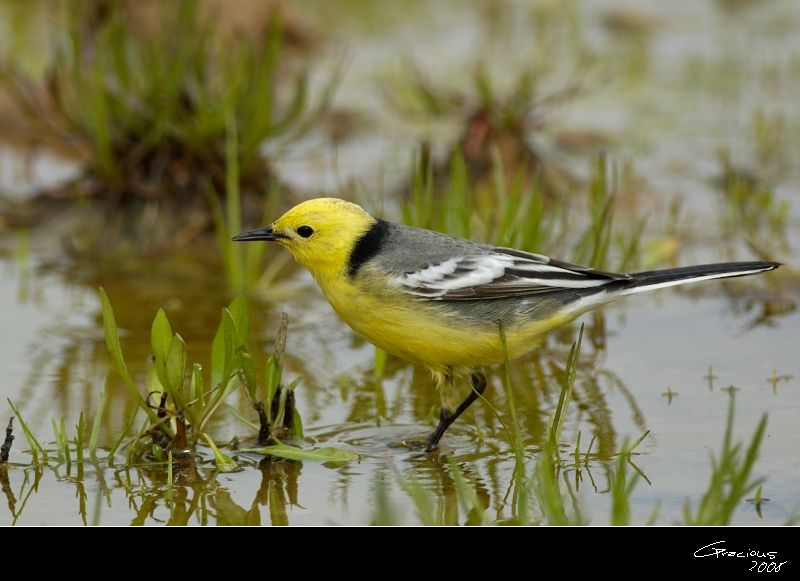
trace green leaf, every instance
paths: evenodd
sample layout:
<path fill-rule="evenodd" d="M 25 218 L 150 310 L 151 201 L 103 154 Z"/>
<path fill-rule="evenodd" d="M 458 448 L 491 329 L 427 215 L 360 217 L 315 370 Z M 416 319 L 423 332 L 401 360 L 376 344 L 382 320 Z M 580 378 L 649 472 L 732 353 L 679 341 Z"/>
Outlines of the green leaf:
<path fill-rule="evenodd" d="M 153 354 L 157 360 L 166 360 L 172 339 L 172 332 L 170 324 L 163 309 L 159 310 L 153 321 L 151 329 L 151 346 Z"/>
<path fill-rule="evenodd" d="M 27 424 L 20 414 L 18 408 L 13 404 L 11 400 L 7 398 L 7 402 L 16 416 L 31 449 L 33 458 L 33 464 L 39 465 L 37 452 L 42 455 L 43 463 L 47 464 L 49 460 L 47 453 L 35 437 Z"/>
<path fill-rule="evenodd" d="M 109 351 L 116 370 L 126 384 L 138 397 L 141 403 L 141 397 L 135 387 L 127 368 L 122 352 L 113 310 L 107 295 L 102 287 L 99 290 L 102 309 L 102 315 L 105 333 L 107 347 Z"/>
<path fill-rule="evenodd" d="M 173 457 L 172 450 L 169 450 L 168 454 L 167 467 L 167 497 L 171 496 L 173 488 Z"/>
<path fill-rule="evenodd" d="M 166 361 L 166 374 L 170 392 L 176 404 L 181 406 L 183 398 L 182 388 L 185 374 L 186 364 L 186 346 L 184 341 L 179 334 L 175 334 L 170 343 L 168 355 Z"/>
<path fill-rule="evenodd" d="M 246 299 L 243 295 L 239 295 L 231 302 L 228 308 L 235 324 L 236 334 L 236 339 L 235 344 L 236 348 L 249 347 L 250 321 L 250 310 Z"/>
<path fill-rule="evenodd" d="M 76 426 L 76 435 L 73 440 L 76 448 L 76 460 L 79 466 L 83 464 L 84 460 L 84 440 L 86 429 L 85 417 L 82 411 L 79 416 L 79 420 Z"/>
<path fill-rule="evenodd" d="M 256 401 L 257 395 L 257 383 L 255 369 L 251 355 L 243 348 L 240 348 L 237 354 L 237 367 L 241 368 L 244 378 L 245 387 L 250 397 L 251 402 Z"/>
<path fill-rule="evenodd" d="M 233 364 L 233 358 L 235 350 L 235 323 L 232 315 L 228 308 L 223 308 L 221 318 L 220 324 L 215 335 L 212 345 L 211 376 L 211 387 L 216 388 L 229 379 Z"/>
<path fill-rule="evenodd" d="M 223 385 L 214 388 L 211 394 L 208 402 L 206 406 L 203 410 L 199 424 L 198 431 L 202 431 L 223 401 L 233 390 L 236 386 L 241 384 L 238 378 L 235 374 Z"/>
<path fill-rule="evenodd" d="M 279 358 L 272 354 L 267 361 L 264 386 L 262 399 L 265 403 L 268 421 L 272 422 L 271 411 L 271 403 L 280 384 L 282 372 Z"/>
<path fill-rule="evenodd" d="M 131 394 L 138 403 L 141 408 L 145 411 L 153 422 L 158 422 L 159 419 L 155 413 L 147 404 L 136 387 L 128 371 L 123 357 L 113 310 L 108 297 L 102 286 L 99 291 L 107 347 L 111 356 L 112 362 L 117 372 L 120 376 Z M 172 434 L 168 427 L 162 427 L 162 430 L 169 434 Z"/>
<path fill-rule="evenodd" d="M 89 445 L 89 453 L 92 460 L 96 461 L 96 451 L 102 417 L 105 413 L 108 393 L 107 381 L 104 381 L 101 388 L 99 403 L 93 419 Z"/>
<path fill-rule="evenodd" d="M 227 403 L 223 404 L 227 410 L 237 419 L 252 429 L 258 431 L 260 428 L 259 424 L 248 419 L 235 407 Z"/>
<path fill-rule="evenodd" d="M 565 368 L 565 376 L 563 380 L 558 402 L 549 427 L 547 437 L 549 449 L 552 451 L 557 451 L 563 429 L 564 422 L 572 395 L 584 332 L 584 326 L 582 323 L 577 339 L 572 345 Z M 636 445 L 642 440 L 640 438 Z"/>
<path fill-rule="evenodd" d="M 211 366 L 211 387 L 214 388 L 223 382 L 223 377 L 225 358 L 224 324 L 224 320 L 221 319 L 212 343 Z"/>
<path fill-rule="evenodd" d="M 228 308 L 223 309 L 222 321 L 224 348 L 223 381 L 227 381 L 233 370 L 236 345 L 236 327 L 234 318 Z"/>
<path fill-rule="evenodd" d="M 206 397 L 202 372 L 202 367 L 199 363 L 194 363 L 192 371 L 191 382 L 191 398 L 196 401 L 200 409 L 204 408 L 206 404 L 205 398 Z"/>
<path fill-rule="evenodd" d="M 204 437 L 214 453 L 216 466 L 219 471 L 225 473 L 233 472 L 241 470 L 237 463 L 231 458 L 222 452 L 221 452 L 209 435 L 203 432 L 203 437 Z"/>
<path fill-rule="evenodd" d="M 108 465 L 113 466 L 114 457 L 117 451 L 122 444 L 123 441 L 127 436 L 134 423 L 140 408 L 135 408 L 128 419 L 124 428 L 117 438 L 117 439 L 112 447 L 109 451 L 108 458 Z M 132 443 L 131 448 L 135 447 Z"/>
<path fill-rule="evenodd" d="M 157 394 L 159 394 L 165 391 L 165 387 L 158 376 L 155 365 L 148 370 L 147 379 L 148 397 L 151 404 L 156 405 L 158 400 Z"/>
<path fill-rule="evenodd" d="M 325 462 L 348 462 L 360 460 L 360 455 L 330 447 L 317 448 L 308 450 L 284 444 L 278 444 L 256 448 L 243 449 L 240 451 L 255 453 L 267 456 L 272 456 L 291 460 Z"/>
<path fill-rule="evenodd" d="M 173 388 L 168 375 L 166 365 L 166 361 L 169 355 L 170 346 L 173 340 L 173 336 L 170 324 L 163 309 L 159 309 L 151 327 L 151 347 L 155 360 L 153 369 L 163 390 L 171 393 Z M 151 385 L 150 392 L 157 391 Z M 149 383 L 152 383 L 152 378 L 148 377 Z"/>
<path fill-rule="evenodd" d="M 292 421 L 293 430 L 291 436 L 293 438 L 296 440 L 302 440 L 304 437 L 304 431 L 303 426 L 302 419 L 298 410 L 296 406 L 292 409 L 293 423 Z"/>
<path fill-rule="evenodd" d="M 289 392 L 288 388 L 283 387 L 279 387 L 279 401 L 277 413 L 274 419 L 274 424 L 281 426 L 285 426 L 285 420 L 286 402 Z"/>

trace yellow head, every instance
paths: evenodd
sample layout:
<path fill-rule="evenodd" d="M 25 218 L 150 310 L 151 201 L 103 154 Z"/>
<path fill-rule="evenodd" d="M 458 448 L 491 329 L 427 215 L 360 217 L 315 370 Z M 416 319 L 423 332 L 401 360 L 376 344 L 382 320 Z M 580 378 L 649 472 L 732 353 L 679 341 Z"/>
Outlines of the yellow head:
<path fill-rule="evenodd" d="M 239 241 L 264 240 L 277 242 L 289 250 L 295 260 L 309 270 L 318 280 L 339 276 L 342 270 L 346 268 L 348 259 L 357 240 L 377 221 L 357 204 L 334 198 L 318 198 L 303 202 L 288 211 L 269 226 L 238 235 L 233 239 Z"/>

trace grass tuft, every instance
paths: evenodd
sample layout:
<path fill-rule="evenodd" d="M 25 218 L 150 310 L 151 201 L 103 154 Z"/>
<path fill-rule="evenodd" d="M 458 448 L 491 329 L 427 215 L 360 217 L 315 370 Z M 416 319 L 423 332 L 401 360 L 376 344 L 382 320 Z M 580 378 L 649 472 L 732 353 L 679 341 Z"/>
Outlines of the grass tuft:
<path fill-rule="evenodd" d="M 731 392 L 729 403 L 726 427 L 721 449 L 718 455 L 712 455 L 710 483 L 694 509 L 688 499 L 684 507 L 684 524 L 703 526 L 717 526 L 730 524 L 736 509 L 743 500 L 763 482 L 762 478 L 752 479 L 752 472 L 766 428 L 767 416 L 763 415 L 760 419 L 746 449 L 739 443 L 734 444 L 732 436 L 735 411 L 735 395 Z"/>

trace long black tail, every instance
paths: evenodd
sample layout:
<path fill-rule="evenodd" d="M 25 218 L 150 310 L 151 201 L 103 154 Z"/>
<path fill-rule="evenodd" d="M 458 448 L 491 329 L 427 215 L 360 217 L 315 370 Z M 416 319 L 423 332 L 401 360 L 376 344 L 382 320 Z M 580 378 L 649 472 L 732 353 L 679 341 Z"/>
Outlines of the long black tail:
<path fill-rule="evenodd" d="M 699 281 L 751 275 L 768 271 L 778 268 L 782 263 L 754 261 L 750 262 L 724 263 L 692 266 L 661 270 L 630 273 L 630 279 L 620 282 L 620 288 L 621 294 L 630 294 Z"/>

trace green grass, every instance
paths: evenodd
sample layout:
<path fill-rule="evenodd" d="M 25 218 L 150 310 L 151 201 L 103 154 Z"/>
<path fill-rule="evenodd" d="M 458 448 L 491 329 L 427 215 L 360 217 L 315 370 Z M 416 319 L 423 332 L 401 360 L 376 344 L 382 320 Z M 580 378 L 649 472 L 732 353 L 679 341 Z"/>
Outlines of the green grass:
<path fill-rule="evenodd" d="M 684 524 L 703 526 L 717 526 L 730 524 L 736 510 L 747 496 L 763 483 L 763 478 L 753 478 L 753 470 L 765 432 L 767 420 L 766 414 L 761 417 L 747 447 L 742 444 L 733 442 L 733 429 L 735 410 L 735 397 L 731 391 L 726 427 L 720 451 L 711 457 L 711 475 L 707 489 L 694 507 L 688 500 L 684 508 Z"/>
<path fill-rule="evenodd" d="M 72 191 L 132 205 L 156 196 L 159 215 L 189 215 L 200 204 L 218 236 L 228 288 L 237 293 L 273 279 L 287 254 L 262 269 L 265 244 L 231 244 L 230 237 L 245 228 L 242 217 L 265 224 L 277 214 L 287 195 L 261 147 L 279 150 L 318 124 L 335 85 L 336 72 L 313 104 L 308 81 L 310 59 L 294 55 L 286 42 L 288 27 L 276 11 L 259 41 L 222 39 L 213 21 L 201 21 L 196 0 L 165 3 L 153 34 L 141 34 L 127 18 L 125 2 L 68 2 L 58 17 L 59 53 L 46 77 L 32 79 L 6 66 L 1 73 L 44 138 L 80 152 L 84 172 Z M 286 444 L 304 438 L 293 382 L 284 381 L 285 322 L 268 358 L 251 349 L 247 305 L 238 299 L 223 310 L 208 362 L 193 362 L 181 333 L 163 310 L 156 314 L 151 331 L 152 364 L 147 375 L 133 373 L 142 352 L 117 327 L 109 298 L 101 295 L 107 347 L 128 399 L 122 402 L 119 380 L 97 381 L 88 395 L 69 394 L 87 408 L 67 421 L 54 419 L 52 442 L 35 437 L 37 403 L 21 395 L 16 413 L 26 460 L 24 483 L 17 493 L 23 507 L 45 472 L 74 487 L 84 522 L 87 514 L 80 470 L 108 460 L 139 523 L 160 518 L 174 525 L 190 521 L 251 524 L 258 519 L 258 504 L 268 505 L 273 524 L 288 523 L 287 506 L 302 508 L 297 498 L 298 461 L 354 460 L 326 447 L 301 450 Z M 631 191 L 611 157 L 591 160 L 584 184 L 563 175 L 537 139 L 552 129 L 538 120 L 582 89 L 577 83 L 549 89 L 549 73 L 570 73 L 558 53 L 566 48 L 578 59 L 585 58 L 585 28 L 577 3 L 540 2 L 526 10 L 525 32 L 537 54 L 503 86 L 494 75 L 491 53 L 468 74 L 433 80 L 414 68 L 387 89 L 387 98 L 403 118 L 448 123 L 458 135 L 443 144 L 433 130 L 431 147 L 419 151 L 401 205 L 406 222 L 498 245 L 520 248 L 610 270 L 634 270 L 674 260 L 686 238 L 677 202 L 665 210 L 666 227 L 623 208 Z M 532 355 L 529 368 L 503 366 L 492 379 L 502 390 L 496 410 L 475 409 L 476 450 L 460 450 L 440 458 L 411 458 L 400 473 L 381 464 L 375 479 L 375 523 L 390 524 L 406 516 L 393 500 L 398 492 L 414 512 L 407 520 L 431 524 L 584 524 L 589 522 L 577 485 L 597 477 L 605 514 L 592 524 L 658 523 L 658 504 L 650 515 L 636 513 L 635 497 L 650 483 L 635 461 L 648 432 L 632 395 L 610 372 L 592 365 L 586 346 L 602 357 L 603 317 L 598 313 L 576 337 L 574 324 L 550 336 L 543 355 Z M 749 161 L 721 160 L 719 227 L 732 239 L 731 254 L 740 253 L 744 242 L 754 254 L 771 259 L 784 247 L 790 222 L 789 204 L 778 195 L 795 144 L 787 142 L 791 127 L 773 104 L 753 115 Z M 755 463 L 765 428 L 762 420 L 749 440 L 734 442 L 732 401 L 722 448 L 712 458 L 708 487 L 687 492 L 685 524 L 732 523 L 744 497 L 763 500 Z M 408 397 L 397 380 L 397 362 L 376 349 L 369 390 L 316 385 L 309 395 L 317 412 L 331 401 L 370 411 L 346 417 L 348 422 L 400 423 L 411 404 L 414 418 L 425 417 L 429 397 L 415 386 Z M 647 30 L 626 30 L 618 12 L 613 23 L 604 15 L 609 46 L 593 56 L 618 79 L 641 82 L 650 74 Z M 220 443 L 215 430 L 228 411 L 242 421 L 248 436 L 259 432 L 262 481 L 251 506 L 237 505 L 219 474 L 236 468 L 257 469 L 239 442 Z M 591 406 L 606 395 L 597 378 L 610 380 L 630 405 L 638 431 L 628 438 L 618 435 L 605 401 L 600 412 Z M 741 93 L 747 76 L 726 53 L 714 68 L 698 69 L 698 80 L 725 95 Z M 500 3 L 479 11 L 498 42 L 519 14 Z M 19 270 L 33 273 L 26 230 L 18 238 Z M 332 495 L 348 495 L 348 470 L 338 465 Z M 195 474 L 185 468 L 185 450 L 200 452 Z M 86 6 L 108 6 L 102 19 L 90 19 Z M 344 11 L 369 26 L 370 9 Z M 659 127 L 662 108 L 656 106 L 646 125 Z M 649 203 L 653 182 L 641 181 L 647 193 L 633 203 Z M 158 511 L 165 485 L 170 514 Z M 155 227 L 144 236 L 158 236 L 169 229 Z M 107 415 L 126 407 L 116 424 Z M 294 359 L 292 367 L 321 364 Z M 438 160 L 429 151 L 448 151 Z M 21 27 L 27 17 L 15 9 Z"/>
<path fill-rule="evenodd" d="M 578 361 L 584 334 L 584 327 L 582 324 L 577 338 L 569 352 L 562 377 L 558 400 L 548 427 L 546 436 L 530 475 L 523 480 L 529 492 L 526 498 L 532 497 L 536 499 L 543 523 L 553 525 L 568 525 L 581 524 L 584 520 L 577 505 L 568 501 L 559 478 L 565 465 L 561 458 L 561 444 L 564 425 L 573 395 L 573 390 L 578 369 Z M 520 524 L 539 524 L 524 517 Z M 532 514 L 533 507 L 526 507 L 523 514 Z M 524 474 L 525 466 L 517 464 L 516 469 Z"/>
<path fill-rule="evenodd" d="M 514 479 L 517 517 L 522 523 L 526 523 L 528 519 L 528 490 L 525 485 L 524 466 L 525 452 L 517 412 L 509 369 L 509 361 L 506 337 L 501 321 L 498 330 L 502 347 L 504 376 L 503 381 L 509 417 L 512 425 L 512 445 L 515 461 Z"/>
<path fill-rule="evenodd" d="M 392 109 L 402 116 L 404 123 L 415 120 L 429 128 L 431 124 L 459 130 L 457 143 L 448 146 L 447 158 L 438 162 L 432 159 L 427 148 L 421 159 L 437 177 L 448 179 L 464 175 L 479 189 L 489 186 L 496 178 L 497 161 L 506 170 L 507 186 L 517 179 L 529 184 L 534 183 L 547 197 L 558 197 L 569 193 L 575 182 L 574 176 L 552 155 L 539 145 L 540 134 L 553 133 L 547 123 L 549 114 L 584 92 L 588 72 L 583 63 L 562 63 L 555 65 L 553 60 L 534 53 L 530 59 L 517 65 L 513 76 L 499 74 L 482 59 L 456 79 L 449 74 L 445 80 L 434 80 L 412 63 L 407 63 L 400 73 L 389 78 L 383 84 L 385 97 Z M 574 77 L 566 79 L 562 67 L 574 69 Z M 455 167 L 454 156 L 461 156 L 463 167 Z"/>
<path fill-rule="evenodd" d="M 393 77 L 386 85 L 385 97 L 393 109 L 406 118 L 425 120 L 455 119 L 466 122 L 471 118 L 481 116 L 485 117 L 491 133 L 521 135 L 530 126 L 531 118 L 557 103 L 562 103 L 580 93 L 580 88 L 576 82 L 567 83 L 557 89 L 543 89 L 549 73 L 545 67 L 530 66 L 517 71 L 512 82 L 501 82 L 487 64 L 479 63 L 470 73 L 466 73 L 458 79 L 465 82 L 434 81 L 412 62 L 406 62 L 401 72 Z"/>
<path fill-rule="evenodd" d="M 38 466 L 41 464 L 48 464 L 49 460 L 49 457 L 46 451 L 36 438 L 21 415 L 18 408 L 8 399 L 8 403 L 14 414 L 17 418 L 29 445 L 33 463 L 34 466 Z"/>
<path fill-rule="evenodd" d="M 496 522 L 489 516 L 478 485 L 467 474 L 480 471 L 480 467 L 445 455 L 439 471 L 443 479 L 446 473 L 449 485 L 440 491 L 420 479 L 418 469 L 410 468 L 401 473 L 390 463 L 396 483 L 415 509 L 415 519 L 423 525 L 469 524 L 572 525 L 589 524 L 581 509 L 578 496 L 566 477 L 566 471 L 574 471 L 579 482 L 580 474 L 601 467 L 607 475 L 608 522 L 595 523 L 625 526 L 641 522 L 651 525 L 658 524 L 661 502 L 656 503 L 649 515 L 634 515 L 631 502 L 640 482 L 651 483 L 631 458 L 650 432 L 646 431 L 630 444 L 624 439 L 610 459 L 592 452 L 598 434 L 594 433 L 585 451 L 581 451 L 581 431 L 577 432 L 575 442 L 568 447 L 563 439 L 563 427 L 570 407 L 583 335 L 582 327 L 577 339 L 573 344 L 561 375 L 561 388 L 549 424 L 546 436 L 539 447 L 524 443 L 518 425 L 519 420 L 514 402 L 514 388 L 508 373 L 503 376 L 507 408 L 505 414 L 511 426 L 508 430 L 508 445 L 514 458 L 514 469 L 509 478 L 509 491 L 502 503 L 510 509 L 511 518 Z M 752 473 L 765 430 L 766 416 L 761 418 L 746 448 L 740 443 L 733 443 L 734 400 L 731 396 L 725 433 L 721 449 L 711 460 L 711 479 L 695 507 L 687 500 L 682 525 L 730 525 L 734 512 L 745 500 L 746 496 L 756 491 L 755 502 L 761 501 L 760 486 L 764 479 L 753 479 Z M 391 482 L 383 479 L 376 489 L 376 524 L 398 524 L 398 510 L 390 498 Z M 574 451 L 564 453 L 570 446 Z"/>
<path fill-rule="evenodd" d="M 218 449 L 208 433 L 211 420 L 225 408 L 225 402 L 233 392 L 240 389 L 246 394 L 255 410 L 264 410 L 264 402 L 268 402 L 264 428 L 267 440 L 275 434 L 297 440 L 302 440 L 302 423 L 292 393 L 297 381 L 287 386 L 282 385 L 282 359 L 288 321 L 284 315 L 278 334 L 276 353 L 267 359 L 262 381 L 258 381 L 253 357 L 250 352 L 250 311 L 246 299 L 240 295 L 221 311 L 221 320 L 212 343 L 210 373 L 205 377 L 200 364 L 188 365 L 186 344 L 181 335 L 173 331 L 166 313 L 159 309 L 152 323 L 150 341 L 154 360 L 147 374 L 145 396 L 128 372 L 111 303 L 104 291 L 100 289 L 104 325 L 106 330 L 106 340 L 114 367 L 137 405 L 147 415 L 147 420 L 127 445 L 128 451 L 136 450 L 143 438 L 149 454 L 162 459 L 169 453 L 178 456 L 190 455 L 202 439 L 211 448 L 220 471 L 232 471 L 236 463 Z M 111 450 L 116 451 L 136 419 L 133 413 L 122 435 Z M 102 394 L 98 414 L 102 413 L 106 396 Z M 91 440 L 96 447 L 96 429 L 93 425 Z M 129 459 L 138 457 L 135 451 Z M 99 421 L 95 415 L 94 426 Z"/>
<path fill-rule="evenodd" d="M 658 252 L 648 252 L 643 240 L 648 217 L 629 218 L 615 223 L 618 183 L 621 178 L 615 164 L 604 155 L 600 155 L 591 163 L 589 183 L 569 195 L 553 197 L 546 195 L 536 181 L 525 180 L 525 171 L 520 169 L 511 180 L 505 174 L 501 160 L 496 155 L 492 164 L 493 179 L 488 185 L 476 186 L 468 171 L 462 152 L 457 150 L 451 155 L 449 175 L 445 177 L 436 175 L 426 152 L 421 150 L 413 162 L 409 179 L 410 189 L 401 207 L 404 223 L 503 247 L 510 247 L 541 254 L 604 270 L 622 272 L 633 271 L 644 264 L 652 268 L 671 256 Z M 590 329 L 589 335 L 593 338 L 597 334 Z"/>
<path fill-rule="evenodd" d="M 330 446 L 303 449 L 298 446 L 303 440 L 303 422 L 295 402 L 294 390 L 299 383 L 298 378 L 287 385 L 283 384 L 283 361 L 289 318 L 281 316 L 275 343 L 275 352 L 264 361 L 261 377 L 256 373 L 255 362 L 250 350 L 250 311 L 245 297 L 238 297 L 222 310 L 222 318 L 212 343 L 210 373 L 205 377 L 201 364 L 188 365 L 186 341 L 173 330 L 165 312 L 159 309 L 152 323 L 150 341 L 153 358 L 143 386 L 139 386 L 128 371 L 111 302 L 104 291 L 99 289 L 107 345 L 112 363 L 136 407 L 108 453 L 108 464 L 113 467 L 118 452 L 125 451 L 125 467 L 154 463 L 164 468 L 169 483 L 167 491 L 171 496 L 177 467 L 192 466 L 199 446 L 204 443 L 211 450 L 218 473 L 240 471 L 242 466 L 216 443 L 210 434 L 212 421 L 225 410 L 232 410 L 251 427 L 258 430 L 258 448 L 235 447 L 238 451 L 291 460 L 336 463 L 357 461 L 359 456 Z M 74 435 L 70 436 L 63 419 L 52 421 L 56 454 L 55 465 L 65 465 L 68 476 L 75 467 L 80 481 L 86 462 L 97 465 L 103 415 L 107 412 L 108 387 L 103 383 L 99 393 L 99 400 L 90 425 L 81 411 Z M 51 463 L 47 449 L 37 440 L 13 403 L 9 402 L 29 443 L 34 466 Z M 246 396 L 260 423 L 253 422 L 225 401 L 238 389 Z M 144 411 L 146 417 L 134 434 L 130 435 L 139 411 Z"/>
<path fill-rule="evenodd" d="M 721 173 L 717 184 L 722 194 L 719 200 L 719 218 L 722 231 L 730 237 L 744 242 L 761 258 L 770 259 L 775 256 L 788 251 L 787 231 L 790 215 L 790 201 L 777 196 L 772 185 L 758 174 L 754 174 L 735 166 L 724 152 L 720 157 Z"/>
<path fill-rule="evenodd" d="M 631 270 L 643 262 L 645 255 L 641 240 L 647 222 L 646 218 L 628 219 L 623 226 L 615 228 L 616 191 L 619 178 L 615 165 L 602 154 L 592 163 L 589 184 L 567 196 L 551 197 L 546 195 L 537 182 L 524 179 L 524 170 L 519 170 L 515 176 L 505 176 L 501 161 L 495 156 L 492 165 L 493 179 L 489 185 L 478 187 L 469 176 L 463 153 L 457 149 L 451 156 L 449 175 L 445 178 L 437 177 L 423 151 L 419 153 L 413 164 L 410 179 L 410 191 L 402 207 L 403 220 L 408 224 L 492 244 L 541 253 L 602 269 Z M 586 220 L 579 219 L 581 215 L 589 216 Z"/>
<path fill-rule="evenodd" d="M 272 12 L 265 35 L 257 41 L 239 37 L 235 43 L 222 37 L 213 18 L 201 18 L 198 0 L 180 0 L 162 5 L 156 30 L 146 34 L 136 29 L 124 3 L 113 2 L 100 18 L 82 3 L 68 3 L 61 14 L 61 36 L 55 44 L 60 48 L 45 80 L 30 79 L 6 63 L 2 70 L 21 107 L 46 137 L 85 152 L 85 176 L 99 181 L 105 194 L 117 196 L 168 196 L 180 193 L 201 197 L 211 183 L 218 192 L 225 189 L 226 136 L 230 133 L 231 115 L 240 132 L 237 159 L 246 188 L 264 195 L 268 191 L 271 171 L 259 150 L 266 141 L 292 140 L 302 135 L 327 107 L 338 73 L 334 74 L 317 103 L 309 102 L 307 64 L 289 67 L 280 10 Z M 37 97 L 43 88 L 45 97 Z"/>
<path fill-rule="evenodd" d="M 122 450 L 128 467 L 146 463 L 165 471 L 171 503 L 180 488 L 175 482 L 184 471 L 181 458 L 205 443 L 213 456 L 217 474 L 236 470 L 249 463 L 240 454 L 254 453 L 296 461 L 318 461 L 333 465 L 359 460 L 355 455 L 329 447 L 302 449 L 284 443 L 303 439 L 303 426 L 293 399 L 296 382 L 285 385 L 282 380 L 287 321 L 281 320 L 273 354 L 260 363 L 250 350 L 250 315 L 246 300 L 240 296 L 224 309 L 212 344 L 210 372 L 188 362 L 185 342 L 161 309 L 154 318 L 150 338 L 153 364 L 143 384 L 130 376 L 110 300 L 101 289 L 101 301 L 107 345 L 113 365 L 144 420 L 135 428 L 137 413 L 130 414 L 108 455 L 108 463 Z M 430 166 L 417 164 L 404 214 L 409 222 L 477 239 L 534 250 L 550 247 L 566 247 L 570 258 L 604 268 L 638 263 L 642 254 L 638 239 L 643 229 L 643 220 L 619 233 L 614 229 L 615 173 L 607 159 L 598 157 L 584 195 L 578 198 L 587 220 L 578 220 L 566 201 L 548 200 L 537 187 L 521 179 L 507 180 L 497 163 L 491 189 L 474 188 L 463 157 L 456 152 L 451 159 L 450 179 L 444 194 L 438 193 Z M 646 476 L 631 459 L 647 432 L 632 444 L 615 445 L 616 453 L 597 453 L 598 431 L 592 433 L 587 449 L 581 451 L 581 432 L 572 443 L 562 437 L 571 402 L 580 398 L 574 390 L 584 330 L 582 326 L 562 369 L 553 366 L 550 379 L 560 384 L 548 430 L 541 442 L 524 439 L 509 364 L 504 365 L 501 376 L 505 394 L 505 410 L 496 413 L 507 435 L 505 452 L 514 457 L 514 470 L 509 479 L 508 524 L 587 524 L 578 495 L 567 474 L 575 473 L 576 481 L 600 467 L 607 475 L 609 524 L 624 525 L 640 521 L 645 515 L 633 515 L 631 499 Z M 432 489 L 414 469 L 396 473 L 396 479 L 382 481 L 375 520 L 386 524 L 399 514 L 387 493 L 395 481 L 414 507 L 418 521 L 424 524 L 486 524 L 494 522 L 477 479 L 478 467 L 467 461 L 446 457 L 440 472 L 442 493 Z M 695 507 L 687 502 L 685 524 L 728 524 L 736 507 L 755 487 L 751 472 L 764 429 L 761 424 L 746 453 L 730 441 L 731 414 L 721 455 L 713 460 L 711 483 Z M 67 475 L 82 470 L 88 458 L 96 462 L 107 393 L 101 388 L 95 415 L 82 414 L 73 436 L 61 421 L 54 423 L 57 465 L 66 465 Z M 213 418 L 229 409 L 253 431 L 259 429 L 259 446 L 239 449 L 218 445 L 209 433 Z M 230 122 L 228 147 L 229 175 L 225 209 L 219 208 L 218 232 L 225 235 L 239 228 L 237 128 Z M 20 419 L 36 464 L 49 461 L 47 453 Z M 239 390 L 253 407 L 258 423 L 227 401 Z M 249 256 L 236 254 L 230 281 L 244 281 Z M 374 379 L 379 382 L 388 367 L 385 353 L 375 352 Z M 658 523 L 658 504 L 646 522 Z M 494 196 L 503 203 L 488 204 Z M 590 326 L 587 336 L 594 339 Z"/>
<path fill-rule="evenodd" d="M 263 259 L 267 244 L 243 244 L 232 241 L 232 237 L 243 231 L 241 201 L 241 168 L 239 160 L 239 136 L 236 117 L 231 110 L 227 115 L 225 158 L 225 193 L 223 206 L 212 184 L 207 190 L 207 198 L 211 213 L 218 245 L 223 261 L 228 288 L 236 294 L 252 288 L 260 280 L 267 283 L 277 274 L 282 262 L 278 259 L 271 268 L 265 269 Z M 280 185 L 273 181 L 269 186 L 260 223 L 268 223 L 277 212 L 277 201 L 280 196 Z"/>
<path fill-rule="evenodd" d="M 145 493 L 138 518 L 145 518 L 150 510 L 145 507 L 163 497 L 175 519 L 182 520 L 181 495 L 185 495 L 183 478 L 205 488 L 212 485 L 218 474 L 253 468 L 245 453 L 272 457 L 264 462 L 295 461 L 323 462 L 327 466 L 340 466 L 361 459 L 352 453 L 327 446 L 305 449 L 283 443 L 275 434 L 294 436 L 282 422 L 297 409 L 289 405 L 293 386 L 284 387 L 281 380 L 286 334 L 286 318 L 279 327 L 274 353 L 265 361 L 260 378 L 249 356 L 249 312 L 244 298 L 238 298 L 222 311 L 222 320 L 213 344 L 211 371 L 206 378 L 200 366 L 186 364 L 184 342 L 172 329 L 164 311 L 157 313 L 152 326 L 151 345 L 154 356 L 146 387 L 167 397 L 150 395 L 142 400 L 157 402 L 154 420 L 148 415 L 132 437 L 127 437 L 137 419 L 134 412 L 108 455 L 110 464 L 119 449 L 125 450 L 125 471 L 144 468 L 162 475 L 164 486 L 158 491 Z M 559 386 L 546 432 L 539 442 L 523 436 L 514 383 L 506 363 L 502 377 L 506 408 L 499 416 L 507 436 L 507 449 L 495 452 L 513 457 L 513 470 L 506 476 L 508 491 L 501 504 L 510 513 L 500 521 L 492 513 L 481 476 L 482 466 L 450 454 L 431 464 L 430 457 L 401 472 L 389 463 L 394 480 L 383 475 L 375 488 L 375 523 L 394 524 L 401 515 L 392 500 L 392 486 L 396 484 L 414 508 L 413 519 L 425 525 L 478 524 L 569 525 L 588 524 L 575 486 L 594 469 L 606 473 L 609 524 L 624 525 L 640 522 L 658 524 L 660 503 L 656 504 L 649 515 L 634 514 L 632 501 L 642 480 L 649 481 L 632 459 L 650 431 L 646 431 L 630 444 L 624 439 L 612 456 L 595 453 L 596 432 L 582 449 L 583 432 L 577 431 L 573 442 L 564 441 L 565 425 L 581 413 L 573 408 L 584 331 L 582 326 L 561 370 L 552 369 Z M 720 450 L 712 456 L 710 482 L 698 500 L 686 500 L 683 523 L 690 525 L 728 525 L 747 496 L 755 494 L 755 502 L 762 502 L 762 479 L 752 476 L 766 427 L 766 417 L 762 417 L 747 445 L 733 441 L 734 397 L 730 398 L 726 428 Z M 30 431 L 16 406 L 11 406 L 28 441 L 35 469 L 46 463 L 49 470 L 66 469 L 66 477 L 75 481 L 81 518 L 87 522 L 86 493 L 81 490 L 86 466 L 98 466 L 98 455 L 108 390 L 102 385 L 94 415 L 81 413 L 72 433 L 63 420 L 53 421 L 55 452 L 49 452 Z M 254 448 L 232 447 L 233 455 L 212 439 L 207 430 L 210 417 L 224 408 L 233 384 L 256 403 L 267 397 L 271 405 L 262 410 L 269 440 Z M 201 438 L 213 455 L 213 472 L 197 482 L 196 468 L 187 469 L 184 445 L 195 448 Z M 218 516 L 220 522 L 228 518 L 250 522 L 239 509 L 217 493 L 214 502 L 222 502 L 232 513 Z M 206 508 L 196 506 L 187 510 L 207 518 Z M 12 514 L 18 519 L 22 509 L 14 499 Z M 126 369 L 119 345 L 117 369 Z M 18 495 L 26 501 L 32 492 L 24 486 Z M 186 444 L 177 442 L 184 421 Z M 276 523 L 287 522 L 285 512 L 275 515 Z M 262 426 L 245 418 L 253 431 Z M 132 489 L 127 494 L 132 500 L 138 496 Z M 433 487 L 429 479 L 431 473 L 437 478 Z M 567 475 L 575 473 L 575 485 Z"/>

